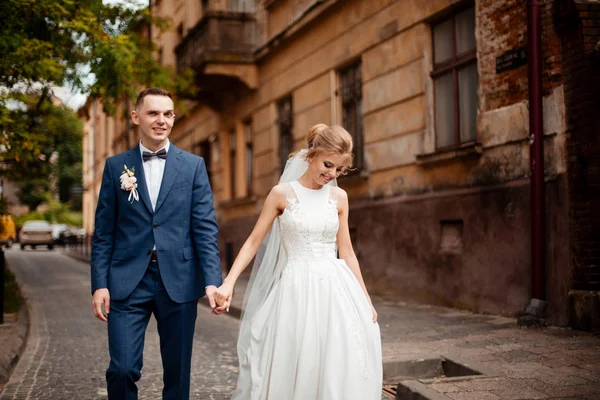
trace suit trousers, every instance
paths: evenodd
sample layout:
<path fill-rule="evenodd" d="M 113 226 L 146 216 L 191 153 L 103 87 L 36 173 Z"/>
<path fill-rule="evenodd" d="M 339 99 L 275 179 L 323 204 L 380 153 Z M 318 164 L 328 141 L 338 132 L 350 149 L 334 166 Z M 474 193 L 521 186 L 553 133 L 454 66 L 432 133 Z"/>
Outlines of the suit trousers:
<path fill-rule="evenodd" d="M 136 383 L 140 378 L 143 364 L 143 352 L 145 333 L 150 318 L 153 313 L 157 321 L 163 369 L 163 386 L 162 398 L 166 400 L 189 400 L 191 359 L 197 309 L 197 301 L 182 303 L 173 302 L 168 295 L 161 278 L 157 262 L 150 262 L 143 278 L 128 298 L 121 301 L 111 301 L 108 319 L 108 331 L 110 363 L 106 373 L 108 396 L 110 400 L 133 400 L 138 398 L 138 391 Z"/>

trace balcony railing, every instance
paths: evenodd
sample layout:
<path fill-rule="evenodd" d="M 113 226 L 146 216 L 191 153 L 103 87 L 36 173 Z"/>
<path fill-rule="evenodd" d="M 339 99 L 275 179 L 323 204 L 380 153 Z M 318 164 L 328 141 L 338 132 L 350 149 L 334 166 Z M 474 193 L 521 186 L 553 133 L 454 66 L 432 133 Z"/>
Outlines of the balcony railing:
<path fill-rule="evenodd" d="M 201 70 L 204 64 L 209 62 L 220 63 L 253 63 L 253 53 L 256 47 L 256 26 L 254 14 L 245 12 L 219 11 L 207 10 L 204 16 L 193 29 L 189 32 L 176 49 L 178 72 L 189 67 L 197 71 Z M 230 3 L 245 3 L 241 1 L 233 1 Z"/>

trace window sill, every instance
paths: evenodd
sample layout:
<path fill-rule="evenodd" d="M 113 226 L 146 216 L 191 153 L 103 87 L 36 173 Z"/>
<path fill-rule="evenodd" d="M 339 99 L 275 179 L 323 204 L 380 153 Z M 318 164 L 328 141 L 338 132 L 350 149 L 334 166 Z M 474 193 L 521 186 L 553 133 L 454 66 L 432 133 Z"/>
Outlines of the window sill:
<path fill-rule="evenodd" d="M 219 206 L 223 208 L 234 208 L 234 207 L 247 205 L 255 203 L 258 199 L 254 196 L 245 196 L 247 197 L 233 199 L 231 200 L 224 200 L 219 203 Z"/>
<path fill-rule="evenodd" d="M 426 166 L 430 166 L 458 159 L 479 158 L 484 150 L 481 144 L 476 142 L 470 142 L 472 143 L 463 144 L 453 148 L 438 150 L 432 153 L 420 154 L 416 156 L 417 160 L 417 165 Z"/>

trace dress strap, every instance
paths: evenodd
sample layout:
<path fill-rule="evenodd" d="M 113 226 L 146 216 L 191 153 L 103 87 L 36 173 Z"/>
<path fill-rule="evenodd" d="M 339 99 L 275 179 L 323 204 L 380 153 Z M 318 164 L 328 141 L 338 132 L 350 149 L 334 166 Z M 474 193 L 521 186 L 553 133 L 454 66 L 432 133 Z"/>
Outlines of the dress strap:
<path fill-rule="evenodd" d="M 298 198 L 296 193 L 293 187 L 293 182 L 287 182 L 289 183 L 285 183 L 286 199 L 288 203 L 296 203 L 298 202 Z"/>
<path fill-rule="evenodd" d="M 337 205 L 338 199 L 338 191 L 337 187 L 330 185 L 329 186 L 329 201 Z"/>

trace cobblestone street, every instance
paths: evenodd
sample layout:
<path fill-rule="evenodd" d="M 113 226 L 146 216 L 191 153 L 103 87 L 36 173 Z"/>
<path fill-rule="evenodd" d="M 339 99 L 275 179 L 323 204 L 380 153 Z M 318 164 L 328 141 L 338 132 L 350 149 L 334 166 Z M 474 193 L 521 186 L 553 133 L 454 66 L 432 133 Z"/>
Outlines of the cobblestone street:
<path fill-rule="evenodd" d="M 81 400 L 106 398 L 104 373 L 109 362 L 107 340 L 106 325 L 94 317 L 91 308 L 89 265 L 61 254 L 57 251 L 30 251 L 8 250 L 6 254 L 7 260 L 20 283 L 30 309 L 31 330 L 27 346 L 22 358 L 0 397 L 1 400 L 18 399 L 52 400 L 65 399 Z M 239 324 L 238 320 L 225 315 L 218 317 L 211 315 L 207 307 L 199 305 L 193 354 L 191 399 L 227 399 L 233 389 L 237 375 L 237 360 L 235 352 L 235 340 Z M 143 376 L 138 385 L 141 399 L 156 399 L 161 397 L 162 375 L 158 336 L 153 318 L 147 332 L 144 356 Z"/>

